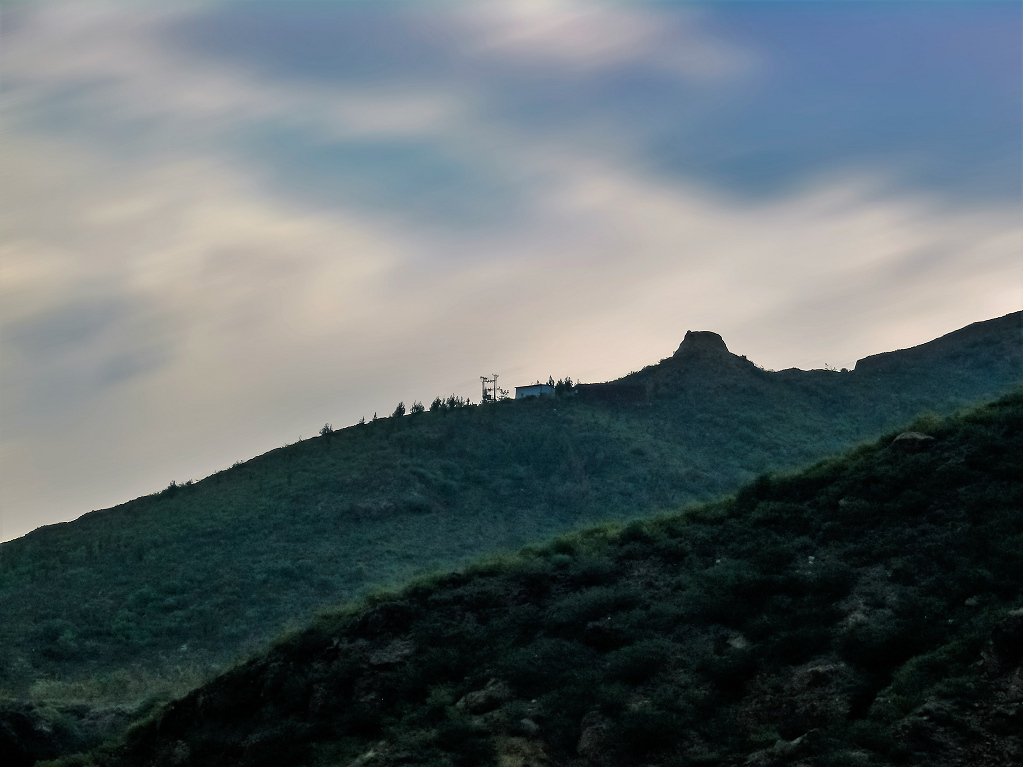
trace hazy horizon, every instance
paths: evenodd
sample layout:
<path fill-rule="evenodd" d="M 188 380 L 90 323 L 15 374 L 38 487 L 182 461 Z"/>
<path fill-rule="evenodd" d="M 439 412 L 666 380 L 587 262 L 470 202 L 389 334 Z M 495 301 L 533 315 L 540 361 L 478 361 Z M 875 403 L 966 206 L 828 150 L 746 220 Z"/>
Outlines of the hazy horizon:
<path fill-rule="evenodd" d="M 479 375 L 498 372 L 505 389 L 549 376 L 608 381 L 672 354 L 687 330 L 715 330 L 732 350 L 768 368 L 852 367 L 858 358 L 920 343 L 1023 307 L 1021 192 L 1022 7 L 1011 2 L 543 2 L 330 3 L 198 2 L 159 6 L 128 2 L 11 4 L 3 9 L 3 197 L 2 540 L 204 476 L 332 425 L 342 427 L 405 403 L 454 393 L 478 400 Z"/>

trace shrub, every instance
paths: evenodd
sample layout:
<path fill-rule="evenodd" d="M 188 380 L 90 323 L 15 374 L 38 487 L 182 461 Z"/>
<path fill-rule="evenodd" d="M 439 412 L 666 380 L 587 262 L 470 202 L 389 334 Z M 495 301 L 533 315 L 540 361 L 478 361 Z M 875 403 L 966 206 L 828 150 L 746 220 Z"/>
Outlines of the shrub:
<path fill-rule="evenodd" d="M 621 721 L 621 729 L 622 737 L 634 753 L 641 756 L 669 747 L 677 741 L 681 723 L 679 715 L 648 703 L 625 711 Z"/>
<path fill-rule="evenodd" d="M 503 656 L 499 665 L 502 678 L 506 678 L 513 688 L 524 696 L 530 696 L 555 686 L 572 676 L 577 669 L 594 667 L 596 657 L 593 650 L 576 642 L 558 639 L 542 638 L 529 645 L 510 652 Z"/>
<path fill-rule="evenodd" d="M 477 727 L 463 719 L 453 717 L 438 729 L 434 743 L 442 750 L 451 755 L 451 761 L 458 767 L 488 767 L 496 763 L 496 752 L 489 733 L 485 729 Z"/>
<path fill-rule="evenodd" d="M 598 586 L 570 594 L 555 603 L 548 609 L 547 616 L 548 623 L 554 627 L 562 627 L 570 631 L 574 631 L 583 628 L 587 622 L 605 617 L 632 608 L 642 602 L 642 596 L 637 590 L 627 585 L 617 585 L 611 586 Z"/>
<path fill-rule="evenodd" d="M 640 685 L 660 670 L 665 663 L 668 655 L 668 647 L 660 640 L 644 640 L 609 653 L 606 660 L 607 675 L 610 679 L 633 685 Z"/>

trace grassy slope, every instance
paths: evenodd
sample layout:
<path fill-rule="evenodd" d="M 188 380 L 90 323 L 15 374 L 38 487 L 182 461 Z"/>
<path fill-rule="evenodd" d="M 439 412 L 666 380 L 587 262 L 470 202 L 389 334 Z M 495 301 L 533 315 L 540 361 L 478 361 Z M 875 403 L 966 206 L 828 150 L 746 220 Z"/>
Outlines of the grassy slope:
<path fill-rule="evenodd" d="M 762 477 L 731 499 L 653 520 L 586 530 L 539 547 L 418 583 L 321 617 L 309 628 L 157 713 L 120 743 L 62 764 L 116 767 L 139 764 L 487 767 L 493 765 L 669 765 L 1013 765 L 1023 756 L 1019 735 L 1023 708 L 1023 434 L 1022 391 L 954 419 L 924 419 L 912 427 L 933 437 L 908 448 L 889 437 L 793 475 Z"/>
<path fill-rule="evenodd" d="M 794 466 L 875 435 L 925 409 L 946 412 L 961 404 L 1002 392 L 1020 380 L 1019 314 L 966 329 L 902 364 L 898 354 L 886 369 L 852 373 L 787 371 L 770 374 L 737 357 L 674 357 L 628 378 L 650 381 L 654 396 L 649 405 L 612 405 L 576 400 L 532 400 L 382 420 L 282 448 L 199 482 L 31 533 L 0 547 L 0 684 L 38 699 L 110 700 L 135 698 L 163 682 L 173 690 L 188 686 L 207 669 L 243 655 L 289 622 L 304 622 L 318 606 L 348 598 L 372 585 L 399 581 L 416 572 L 447 566 L 490 551 L 515 548 L 587 522 L 638 516 L 722 493 L 766 470 Z"/>

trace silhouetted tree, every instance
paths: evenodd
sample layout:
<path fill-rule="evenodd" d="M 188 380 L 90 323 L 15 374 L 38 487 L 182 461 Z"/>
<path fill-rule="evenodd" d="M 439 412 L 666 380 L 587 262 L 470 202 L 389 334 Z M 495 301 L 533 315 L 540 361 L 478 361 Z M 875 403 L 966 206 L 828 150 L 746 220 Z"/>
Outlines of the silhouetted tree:
<path fill-rule="evenodd" d="M 451 394 L 447 399 L 445 403 L 446 407 L 450 410 L 467 406 L 469 401 L 461 397 L 454 394 Z"/>
<path fill-rule="evenodd" d="M 555 395 L 560 396 L 573 392 L 574 384 L 570 377 L 565 377 L 567 378 L 558 380 L 555 386 Z"/>

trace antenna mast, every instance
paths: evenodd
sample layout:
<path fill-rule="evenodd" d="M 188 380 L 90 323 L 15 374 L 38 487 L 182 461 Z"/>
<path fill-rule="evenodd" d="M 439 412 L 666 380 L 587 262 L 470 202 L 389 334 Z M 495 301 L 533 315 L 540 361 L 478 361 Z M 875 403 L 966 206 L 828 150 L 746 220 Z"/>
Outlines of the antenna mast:
<path fill-rule="evenodd" d="M 495 373 L 490 377 L 480 376 L 482 388 L 482 396 L 481 403 L 492 402 L 496 402 L 503 396 L 507 396 L 508 392 L 499 388 L 497 383 L 499 375 Z"/>

